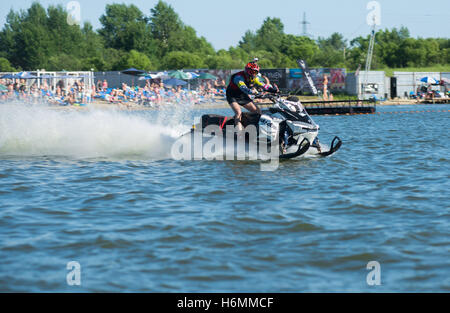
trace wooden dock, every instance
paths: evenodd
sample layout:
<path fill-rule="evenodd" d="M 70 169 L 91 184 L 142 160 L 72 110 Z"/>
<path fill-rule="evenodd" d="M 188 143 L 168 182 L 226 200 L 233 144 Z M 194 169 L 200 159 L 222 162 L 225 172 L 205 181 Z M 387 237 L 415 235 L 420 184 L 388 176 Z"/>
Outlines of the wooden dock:
<path fill-rule="evenodd" d="M 376 106 L 338 106 L 340 107 L 334 106 L 336 107 L 306 107 L 307 112 L 311 115 L 346 115 L 367 114 L 372 114 L 376 113 Z"/>
<path fill-rule="evenodd" d="M 307 111 L 311 115 L 345 115 L 368 114 L 372 114 L 376 113 L 376 102 L 373 100 L 335 100 L 331 101 L 301 101 Z M 267 106 L 273 105 L 273 103 L 258 103 L 258 105 Z"/>
<path fill-rule="evenodd" d="M 307 111 L 310 115 L 345 115 L 368 114 L 372 114 L 376 113 L 376 102 L 373 100 L 335 100 L 331 101 L 302 101 L 302 103 L 305 107 Z"/>
<path fill-rule="evenodd" d="M 448 97 L 446 98 L 433 98 L 423 99 L 419 100 L 419 103 L 424 104 L 446 104 L 450 103 L 450 98 Z"/>

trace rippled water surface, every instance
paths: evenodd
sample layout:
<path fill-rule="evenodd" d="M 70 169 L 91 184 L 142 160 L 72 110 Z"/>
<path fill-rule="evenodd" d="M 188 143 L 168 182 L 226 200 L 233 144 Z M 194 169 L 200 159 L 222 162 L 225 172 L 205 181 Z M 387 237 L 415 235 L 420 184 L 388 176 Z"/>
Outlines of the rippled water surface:
<path fill-rule="evenodd" d="M 447 106 L 413 106 L 378 107 L 376 115 L 312 117 L 321 127 L 321 141 L 327 143 L 338 134 L 344 141 L 341 151 L 329 158 L 311 158 L 282 162 L 275 172 L 262 172 L 258 161 L 174 161 L 169 156 L 170 145 L 182 131 L 188 129 L 191 117 L 202 115 L 200 110 L 176 113 L 72 112 L 0 106 L 0 291 L 47 292 L 51 291 L 74 292 L 230 292 L 439 291 L 450 291 L 450 182 L 449 114 Z M 381 264 L 381 286 L 368 286 L 366 265 L 371 260 Z M 81 286 L 67 286 L 68 261 L 78 261 L 81 266 Z M 434 112 L 391 114 L 385 113 L 417 110 Z"/>

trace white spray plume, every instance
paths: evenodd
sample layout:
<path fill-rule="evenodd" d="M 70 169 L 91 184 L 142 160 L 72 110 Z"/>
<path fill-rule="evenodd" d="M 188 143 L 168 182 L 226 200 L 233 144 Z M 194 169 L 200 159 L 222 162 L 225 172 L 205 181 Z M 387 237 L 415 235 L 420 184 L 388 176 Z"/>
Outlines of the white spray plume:
<path fill-rule="evenodd" d="M 118 110 L 90 110 L 86 111 L 54 109 L 46 107 L 28 107 L 22 104 L 0 105 L 0 155 L 23 156 L 62 156 L 86 158 L 94 157 L 139 157 L 151 159 L 163 159 L 170 158 L 170 146 L 187 126 L 172 120 L 171 124 L 156 117 L 151 118 L 145 114 L 140 115 Z"/>

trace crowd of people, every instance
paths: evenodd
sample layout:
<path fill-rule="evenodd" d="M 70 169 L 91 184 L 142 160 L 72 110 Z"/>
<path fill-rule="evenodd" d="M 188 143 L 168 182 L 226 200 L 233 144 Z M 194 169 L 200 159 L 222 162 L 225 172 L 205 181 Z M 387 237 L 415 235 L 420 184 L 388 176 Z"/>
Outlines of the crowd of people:
<path fill-rule="evenodd" d="M 0 101 L 5 102 L 18 101 L 31 104 L 45 103 L 53 105 L 62 105 L 66 106 L 71 105 L 76 105 L 81 106 L 91 102 L 93 95 L 85 85 L 84 80 L 75 80 L 72 85 L 69 83 L 65 84 L 62 80 L 54 85 L 49 85 L 46 80 L 42 80 L 41 84 L 39 84 L 35 81 L 30 84 L 29 80 L 21 79 L 17 79 L 13 80 L 9 79 L 0 79 L 0 87 L 3 86 L 0 91 Z"/>
<path fill-rule="evenodd" d="M 11 79 L 0 79 L 0 102 L 19 101 L 32 104 L 43 103 L 51 105 L 66 106 L 84 106 L 90 103 L 95 102 L 128 106 L 134 106 L 157 107 L 170 104 L 193 104 L 210 103 L 225 98 L 225 82 L 218 80 L 214 82 L 207 80 L 201 82 L 194 88 L 186 88 L 186 86 L 172 86 L 166 85 L 160 80 L 147 80 L 144 86 L 130 86 L 123 82 L 120 87 L 113 88 L 108 86 L 107 80 L 100 80 L 90 88 L 85 84 L 83 80 L 75 80 L 71 83 L 60 80 L 55 85 L 44 79 L 40 84 L 23 79 L 9 80 Z"/>
<path fill-rule="evenodd" d="M 180 86 L 174 86 L 166 85 L 160 80 L 148 80 L 144 87 L 132 86 L 122 83 L 121 88 L 109 88 L 106 80 L 97 82 L 93 99 L 99 99 L 110 103 L 114 103 L 126 105 L 131 105 L 135 104 L 145 106 L 156 107 L 168 104 L 197 104 L 214 102 L 218 99 L 224 98 L 225 92 L 225 87 L 219 86 L 217 80 L 214 84 L 209 81 L 203 82 L 193 89 Z"/>
<path fill-rule="evenodd" d="M 441 85 L 444 86 L 444 91 L 433 89 L 431 85 L 422 85 L 417 87 L 416 93 L 415 94 L 412 90 L 409 94 L 409 98 L 412 99 L 423 99 L 427 100 L 435 98 L 443 98 L 450 97 L 450 89 L 447 88 L 448 84 L 441 82 Z"/>

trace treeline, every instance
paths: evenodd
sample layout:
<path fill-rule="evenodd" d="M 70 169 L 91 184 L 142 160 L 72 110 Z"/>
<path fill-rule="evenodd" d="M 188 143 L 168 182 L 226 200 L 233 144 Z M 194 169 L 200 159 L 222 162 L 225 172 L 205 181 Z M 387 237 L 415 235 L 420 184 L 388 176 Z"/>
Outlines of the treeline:
<path fill-rule="evenodd" d="M 11 10 L 4 26 L 0 33 L 0 71 L 45 69 L 50 71 L 55 70 L 85 70 L 106 71 L 121 70 L 131 67 L 147 70 L 157 70 L 191 68 L 228 69 L 241 68 L 256 55 L 260 60 L 260 65 L 265 68 L 282 68 L 297 67 L 295 60 L 300 58 L 306 60 L 311 67 L 343 67 L 354 71 L 360 64 L 364 67 L 370 36 L 356 38 L 348 42 L 340 33 L 334 33 L 328 38 L 313 39 L 285 33 L 282 21 L 278 18 L 266 18 L 261 27 L 255 32 L 247 31 L 237 45 L 226 50 L 215 51 L 212 45 L 203 37 L 199 37 L 193 28 L 184 24 L 173 8 L 161 0 L 147 15 L 134 5 L 118 4 L 107 5 L 105 12 L 100 18 L 102 27 L 96 31 L 89 22 L 81 26 L 67 24 L 67 13 L 62 6 L 50 6 L 46 9 L 36 2 L 28 9 L 17 12 Z M 450 64 L 450 38 L 411 38 L 407 28 L 377 31 L 372 69 L 386 68 L 419 67 Z"/>

